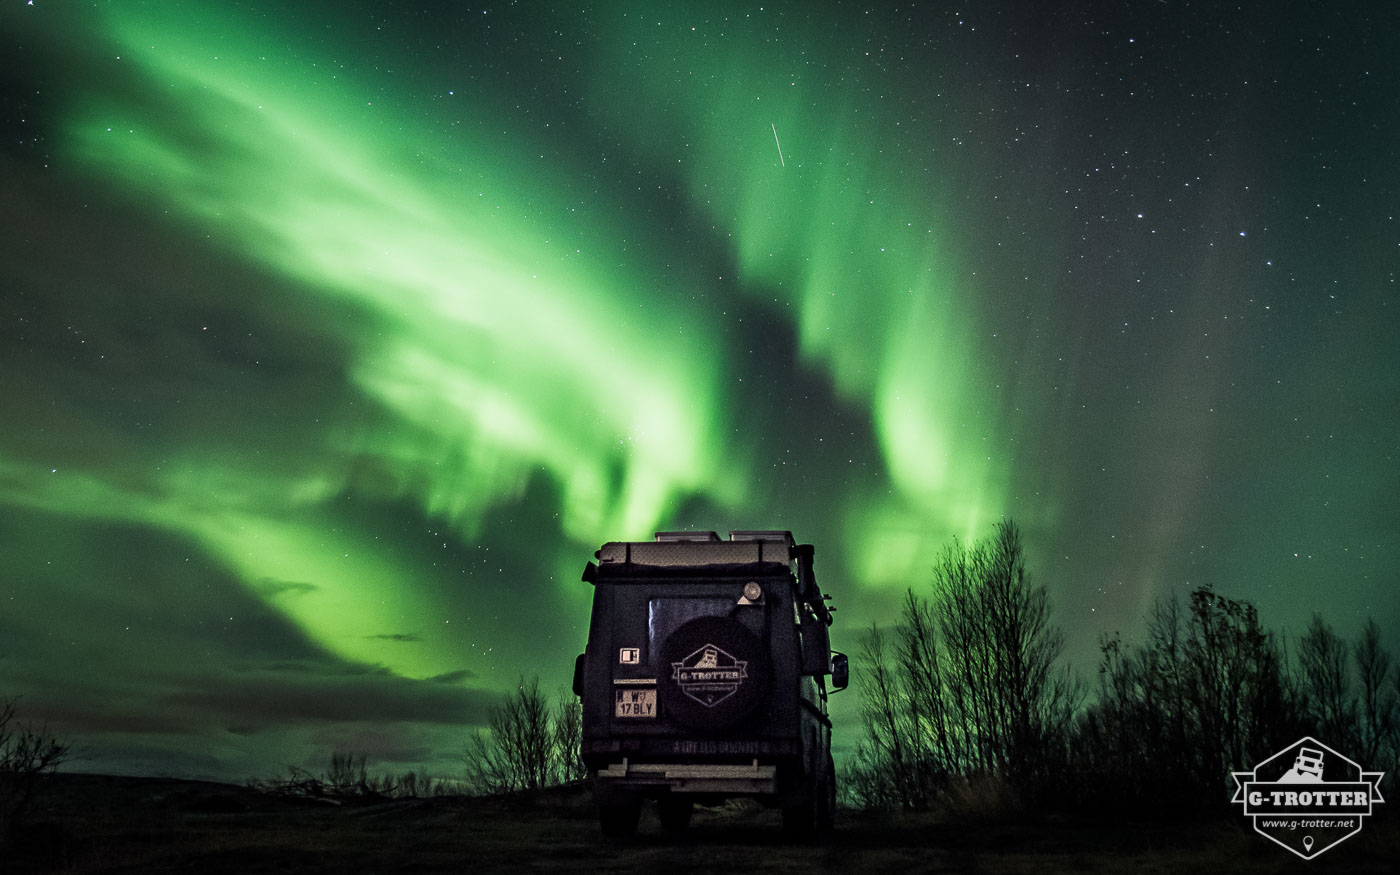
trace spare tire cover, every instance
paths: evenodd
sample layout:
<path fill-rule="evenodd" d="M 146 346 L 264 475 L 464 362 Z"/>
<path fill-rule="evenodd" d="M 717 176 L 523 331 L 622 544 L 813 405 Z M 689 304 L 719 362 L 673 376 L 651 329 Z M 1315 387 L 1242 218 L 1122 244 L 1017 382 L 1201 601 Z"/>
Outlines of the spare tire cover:
<path fill-rule="evenodd" d="M 753 713 L 758 706 L 767 701 L 771 680 L 767 649 L 762 641 L 735 619 L 727 617 L 700 617 L 682 624 L 663 643 L 659 686 L 665 715 L 670 719 L 692 729 L 717 731 L 734 727 Z"/>

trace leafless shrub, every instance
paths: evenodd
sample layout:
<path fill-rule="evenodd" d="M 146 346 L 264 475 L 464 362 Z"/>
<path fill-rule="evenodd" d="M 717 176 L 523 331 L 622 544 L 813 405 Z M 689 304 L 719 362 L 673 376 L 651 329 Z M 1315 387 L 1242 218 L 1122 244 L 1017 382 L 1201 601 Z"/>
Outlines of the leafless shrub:
<path fill-rule="evenodd" d="M 416 772 L 410 770 L 397 778 L 391 790 L 385 790 L 385 795 L 391 795 L 397 798 L 428 798 L 452 795 L 455 791 L 454 786 L 434 778 L 428 771 Z"/>
<path fill-rule="evenodd" d="M 286 776 L 268 779 L 249 779 L 246 784 L 251 789 L 264 794 L 294 799 L 317 800 L 338 804 L 344 800 L 336 798 L 325 780 L 311 772 L 295 766 L 288 766 Z"/>
<path fill-rule="evenodd" d="M 375 788 L 371 786 L 368 776 L 367 755 L 363 753 L 335 752 L 332 756 L 325 780 L 330 795 L 345 798 L 359 796 L 379 795 Z"/>
<path fill-rule="evenodd" d="M 272 779 L 253 779 L 246 782 L 249 787 L 260 792 L 283 797 L 326 802 L 332 804 L 374 802 L 388 799 L 421 798 L 451 795 L 461 791 L 455 783 L 435 779 L 426 771 L 416 772 L 411 770 L 397 775 L 388 772 L 373 776 L 369 770 L 367 754 L 338 751 L 332 754 L 326 771 L 319 775 L 294 766 L 289 767 L 285 776 Z"/>
<path fill-rule="evenodd" d="M 15 700 L 0 701 L 0 846 L 4 845 L 20 826 L 31 805 L 42 777 L 55 771 L 67 756 L 69 748 L 60 742 L 43 727 L 18 723 Z"/>
<path fill-rule="evenodd" d="M 582 701 L 570 691 L 561 689 L 556 700 L 554 716 L 553 749 L 556 762 L 556 780 L 562 784 L 582 780 L 586 775 L 586 768 L 581 757 L 582 723 Z"/>
<path fill-rule="evenodd" d="M 478 729 L 469 737 L 465 755 L 466 784 L 472 793 L 490 795 L 537 789 L 581 778 L 584 772 L 580 758 L 581 710 L 577 699 L 561 693 L 553 714 L 535 676 L 528 682 L 522 677 L 515 692 L 488 710 L 489 729 Z"/>

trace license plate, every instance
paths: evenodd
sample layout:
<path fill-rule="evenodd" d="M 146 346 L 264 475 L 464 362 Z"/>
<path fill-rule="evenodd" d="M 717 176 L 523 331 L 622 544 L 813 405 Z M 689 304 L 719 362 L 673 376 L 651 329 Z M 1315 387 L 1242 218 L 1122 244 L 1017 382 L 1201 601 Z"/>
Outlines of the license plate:
<path fill-rule="evenodd" d="M 653 688 L 645 688 L 635 689 L 624 688 L 615 690 L 615 718 L 631 718 L 652 719 L 656 718 L 657 690 Z"/>

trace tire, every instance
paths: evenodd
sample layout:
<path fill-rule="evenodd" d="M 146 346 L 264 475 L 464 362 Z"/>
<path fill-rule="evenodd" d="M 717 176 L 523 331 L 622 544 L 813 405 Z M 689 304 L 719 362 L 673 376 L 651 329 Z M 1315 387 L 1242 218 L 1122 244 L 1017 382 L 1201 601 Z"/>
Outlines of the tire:
<path fill-rule="evenodd" d="M 818 832 L 821 805 L 820 793 L 810 784 L 799 803 L 782 809 L 783 829 L 791 837 L 797 839 L 809 839 Z"/>
<path fill-rule="evenodd" d="M 825 773 L 822 777 L 821 798 L 822 806 L 818 816 L 818 829 L 824 835 L 828 834 L 834 829 L 837 798 L 837 789 L 835 768 L 833 758 L 828 754 Z"/>
<path fill-rule="evenodd" d="M 813 837 L 822 838 L 828 836 L 834 825 L 836 793 L 834 762 L 829 754 L 820 772 L 803 780 L 806 789 L 800 801 L 782 810 L 784 830 L 794 838 L 809 839 Z"/>
<path fill-rule="evenodd" d="M 658 815 L 662 829 L 667 832 L 683 832 L 689 827 L 694 808 L 693 800 L 686 798 L 679 798 L 672 796 L 663 796 L 658 802 Z"/>
<path fill-rule="evenodd" d="M 727 617 L 700 617 L 681 624 L 665 641 L 661 649 L 663 663 L 658 685 L 662 708 L 667 719 L 688 729 L 701 732 L 718 732 L 733 728 L 750 718 L 759 707 L 768 701 L 772 675 L 766 644 L 735 619 Z"/>
<path fill-rule="evenodd" d="M 629 838 L 636 833 L 640 815 L 641 801 L 640 798 L 600 805 L 598 809 L 600 828 L 603 835 L 610 838 Z"/>

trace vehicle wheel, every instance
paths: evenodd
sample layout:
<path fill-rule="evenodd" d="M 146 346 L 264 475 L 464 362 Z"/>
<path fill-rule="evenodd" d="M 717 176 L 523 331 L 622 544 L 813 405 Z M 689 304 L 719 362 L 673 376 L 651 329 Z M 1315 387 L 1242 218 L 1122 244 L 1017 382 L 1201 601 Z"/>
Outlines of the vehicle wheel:
<path fill-rule="evenodd" d="M 695 731 L 722 731 L 737 726 L 768 701 L 771 675 L 766 645 L 737 620 L 729 617 L 700 617 L 681 624 L 665 641 L 661 649 L 663 663 L 658 682 L 661 704 L 667 718 Z"/>
<path fill-rule="evenodd" d="M 819 773 L 810 776 L 804 781 L 805 791 L 801 802 L 783 809 L 783 820 L 785 831 L 795 837 L 809 838 L 813 836 L 827 836 L 833 827 L 836 801 L 836 792 L 834 762 L 828 754 L 825 764 Z"/>
<path fill-rule="evenodd" d="M 820 801 L 819 794 L 810 786 L 800 803 L 782 809 L 783 825 L 784 831 L 794 838 L 808 838 L 817 833 L 818 827 Z"/>
<path fill-rule="evenodd" d="M 693 800 L 671 796 L 661 798 L 658 802 L 658 815 L 662 829 L 668 832 L 681 832 L 687 829 L 691 820 L 694 808 Z"/>
<path fill-rule="evenodd" d="M 602 835 L 612 838 L 626 838 L 635 834 L 640 816 L 641 799 L 599 805 L 599 819 Z"/>
<path fill-rule="evenodd" d="M 826 769 L 822 777 L 822 783 L 820 796 L 822 804 L 818 819 L 818 829 L 824 834 L 829 833 L 834 827 L 837 798 L 837 788 L 834 761 L 828 754 Z"/>

